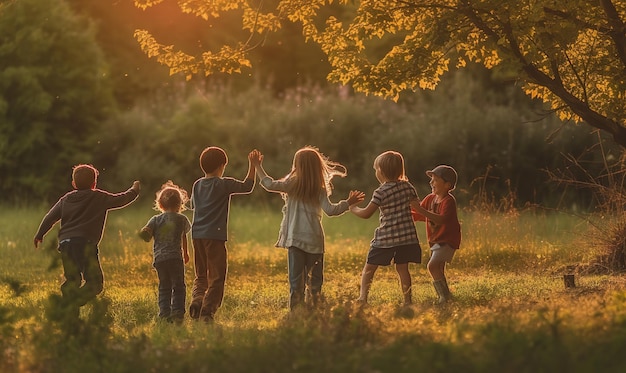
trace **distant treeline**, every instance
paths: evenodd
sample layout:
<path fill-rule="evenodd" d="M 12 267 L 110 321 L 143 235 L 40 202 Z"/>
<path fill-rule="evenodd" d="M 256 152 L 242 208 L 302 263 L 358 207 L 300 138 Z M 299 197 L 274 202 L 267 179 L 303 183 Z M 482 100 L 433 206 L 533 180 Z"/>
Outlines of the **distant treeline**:
<path fill-rule="evenodd" d="M 539 203 L 554 207 L 559 203 L 576 203 L 578 207 L 586 207 L 592 201 L 587 191 L 571 191 L 565 195 L 548 177 L 547 172 L 570 166 L 563 156 L 569 154 L 584 162 L 590 174 L 602 172 L 601 153 L 594 148 L 600 139 L 584 126 L 564 125 L 550 115 L 543 115 L 539 107 L 510 85 L 495 85 L 484 70 L 450 75 L 436 92 L 423 92 L 405 98 L 399 103 L 351 94 L 340 89 L 301 87 L 286 91 L 281 97 L 274 97 L 261 85 L 253 85 L 244 91 L 234 91 L 226 87 L 193 90 L 155 99 L 121 114 L 105 126 L 94 149 L 96 165 L 106 168 L 106 180 L 114 185 L 125 185 L 135 178 L 140 178 L 151 191 L 170 178 L 188 189 L 201 174 L 197 159 L 204 146 L 215 145 L 223 147 L 231 158 L 225 174 L 240 178 L 245 175 L 248 151 L 256 147 L 265 153 L 265 168 L 273 177 L 282 177 L 289 171 L 294 152 L 304 145 L 314 145 L 332 159 L 348 167 L 348 177 L 334 182 L 339 198 L 355 187 L 371 194 L 377 183 L 372 169 L 374 157 L 388 149 L 400 151 L 405 157 L 408 176 L 422 195 L 429 192 L 428 179 L 423 171 L 442 163 L 454 166 L 460 175 L 456 194 L 465 205 L 478 194 L 497 203 L 502 198 L 515 198 L 514 204 Z"/>
<path fill-rule="evenodd" d="M 313 145 L 348 168 L 348 178 L 334 180 L 338 199 L 350 189 L 360 189 L 370 194 L 377 184 L 371 164 L 378 153 L 392 148 L 405 155 L 408 176 L 422 196 L 430 191 L 424 171 L 442 163 L 454 166 L 460 174 L 456 193 L 461 203 L 468 205 L 476 195 L 495 200 L 515 196 L 515 204 L 539 203 L 551 206 L 574 203 L 586 208 L 593 200 L 584 189 L 566 194 L 549 180 L 545 171 L 568 167 L 562 154 L 570 154 L 583 163 L 591 175 L 603 173 L 603 154 L 618 158 L 620 149 L 591 132 L 587 125 L 563 124 L 526 96 L 511 82 L 502 82 L 490 73 L 474 66 L 445 76 L 437 90 L 404 95 L 397 103 L 355 94 L 347 88 L 326 85 L 323 78 L 327 68 L 318 51 L 288 38 L 282 45 L 273 40 L 259 50 L 257 70 L 239 76 L 186 80 L 177 76 L 169 77 L 166 70 L 142 54 L 132 37 L 133 28 L 148 27 L 166 33 L 201 33 L 197 42 L 209 42 L 209 34 L 201 28 L 206 25 L 212 37 L 229 37 L 229 30 L 198 21 L 178 23 L 154 13 L 144 14 L 130 6 L 133 2 L 103 1 L 98 2 L 20 0 L 0 3 L 0 35 L 18 35 L 0 39 L 0 187 L 3 203 L 53 201 L 70 188 L 70 169 L 75 163 L 91 163 L 101 170 L 100 186 L 120 191 L 139 178 L 150 195 L 168 178 L 188 189 L 199 175 L 198 156 L 203 148 L 210 145 L 222 146 L 231 158 L 225 174 L 239 178 L 245 176 L 248 152 L 256 147 L 266 155 L 265 168 L 272 176 L 281 177 L 289 171 L 294 151 L 305 145 Z M 160 13 L 174 14 L 170 4 Z M 604 144 L 604 153 L 597 151 L 599 140 Z"/>

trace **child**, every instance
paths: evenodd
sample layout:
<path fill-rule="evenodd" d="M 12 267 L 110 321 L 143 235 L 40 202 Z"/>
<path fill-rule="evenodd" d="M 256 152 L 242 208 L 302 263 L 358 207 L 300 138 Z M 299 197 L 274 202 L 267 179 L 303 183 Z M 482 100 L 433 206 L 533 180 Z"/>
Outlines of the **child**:
<path fill-rule="evenodd" d="M 457 173 L 452 167 L 445 165 L 440 165 L 425 173 L 430 177 L 431 194 L 427 195 L 421 202 L 417 199 L 411 202 L 411 206 L 414 211 L 414 219 L 426 222 L 427 237 L 430 246 L 431 254 L 427 267 L 432 277 L 434 287 L 439 298 L 438 303 L 443 304 L 452 298 L 444 273 L 446 262 L 450 263 L 456 251 L 460 246 L 461 236 L 461 230 L 457 215 L 456 200 L 450 192 L 455 189 L 457 180 Z"/>
<path fill-rule="evenodd" d="M 290 287 L 290 297 L 289 306 L 291 311 L 305 302 L 305 284 L 313 304 L 317 302 L 320 296 L 323 279 L 324 251 L 324 234 L 321 222 L 323 212 L 329 216 L 338 216 L 347 211 L 350 205 L 362 201 L 364 197 L 363 193 L 351 190 L 347 199 L 333 204 L 329 199 L 332 189 L 331 180 L 334 175 L 345 176 L 347 172 L 342 165 L 330 161 L 315 148 L 306 146 L 295 153 L 291 170 L 283 179 L 275 180 L 268 176 L 262 165 L 263 157 L 258 151 L 252 160 L 260 179 L 261 185 L 268 191 L 281 193 L 285 202 L 278 240 L 275 246 L 288 249 L 288 272 Z"/>
<path fill-rule="evenodd" d="M 72 178 L 72 185 L 75 189 L 63 195 L 44 217 L 34 238 L 35 248 L 39 247 L 45 234 L 59 221 L 61 222 L 58 234 L 59 245 L 65 280 L 61 287 L 62 296 L 60 305 L 65 312 L 65 316 L 78 319 L 79 309 L 103 291 L 104 279 L 99 259 L 98 246 L 102 237 L 108 211 L 124 207 L 134 201 L 138 197 L 140 189 L 140 181 L 134 181 L 132 187 L 125 192 L 114 194 L 96 188 L 98 174 L 98 170 L 91 165 L 80 164 L 73 167 Z"/>
<path fill-rule="evenodd" d="M 253 152 L 248 155 L 249 163 L 248 172 L 244 181 L 222 176 L 228 161 L 225 151 L 218 147 L 207 147 L 201 154 L 199 159 L 201 168 L 205 175 L 193 184 L 191 202 L 193 210 L 193 218 L 191 230 L 194 254 L 195 277 L 192 292 L 192 301 L 189 309 L 190 317 L 195 319 L 202 318 L 206 323 L 214 321 L 214 315 L 222 303 L 227 272 L 227 250 L 226 245 L 230 202 L 232 194 L 248 194 L 253 190 L 255 181 L 255 171 L 250 162 Z"/>
<path fill-rule="evenodd" d="M 408 306 L 412 304 L 411 278 L 408 263 L 421 263 L 421 249 L 414 223 L 411 216 L 410 201 L 417 198 L 417 194 L 414 188 L 407 180 L 405 175 L 404 160 L 400 153 L 393 151 L 386 151 L 378 156 L 374 162 L 375 175 L 381 185 L 374 191 L 371 201 L 364 209 L 356 206 L 351 207 L 351 212 L 364 219 L 370 218 L 376 210 L 380 210 L 379 225 L 372 240 L 366 263 L 362 271 L 360 295 L 358 303 L 367 304 L 369 290 L 378 266 L 388 266 L 393 261 L 400 280 L 403 297 L 403 305 Z"/>
<path fill-rule="evenodd" d="M 171 321 L 180 322 L 184 319 L 185 310 L 186 290 L 184 264 L 189 263 L 189 257 L 187 243 L 187 233 L 191 230 L 191 225 L 187 217 L 181 213 L 185 208 L 185 204 L 188 200 L 187 192 L 176 185 L 171 181 L 167 181 L 156 194 L 155 209 L 161 213 L 150 218 L 147 224 L 141 230 L 140 235 L 147 243 L 154 236 L 153 253 L 153 265 L 156 269 L 159 281 L 158 292 L 159 317 Z"/>

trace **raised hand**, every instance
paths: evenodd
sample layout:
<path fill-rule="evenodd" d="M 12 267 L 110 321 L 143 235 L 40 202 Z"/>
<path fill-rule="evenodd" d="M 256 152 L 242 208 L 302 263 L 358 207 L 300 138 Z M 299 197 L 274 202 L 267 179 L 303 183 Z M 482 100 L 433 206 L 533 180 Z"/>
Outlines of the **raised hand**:
<path fill-rule="evenodd" d="M 254 149 L 249 153 L 248 158 L 251 165 L 255 167 L 261 165 L 263 158 L 263 156 L 261 152 L 256 149 Z"/>
<path fill-rule="evenodd" d="M 363 201 L 366 195 L 362 192 L 357 190 L 353 190 L 349 192 L 349 195 L 347 201 L 349 204 L 351 206 L 355 204 L 359 203 Z"/>

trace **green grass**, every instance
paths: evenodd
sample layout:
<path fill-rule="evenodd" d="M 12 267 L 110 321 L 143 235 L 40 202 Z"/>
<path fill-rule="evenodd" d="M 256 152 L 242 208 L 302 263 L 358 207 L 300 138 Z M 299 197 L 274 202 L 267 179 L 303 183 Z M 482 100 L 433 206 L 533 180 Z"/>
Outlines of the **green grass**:
<path fill-rule="evenodd" d="M 81 311 L 82 326 L 79 333 L 68 333 L 45 317 L 51 295 L 58 294 L 62 276 L 54 245 L 54 231 L 46 237 L 42 251 L 33 249 L 32 237 L 46 209 L 4 209 L 0 224 L 0 372 L 157 372 L 161 371 L 226 372 L 415 372 L 421 371 L 508 372 L 619 372 L 626 368 L 622 350 L 626 345 L 626 283 L 622 276 L 576 276 L 577 287 L 565 289 L 562 276 L 567 265 L 589 262 L 596 254 L 594 243 L 585 241 L 587 227 L 570 216 L 531 213 L 492 215 L 462 213 L 463 243 L 447 273 L 455 301 L 443 307 L 433 305 L 435 295 L 425 266 L 427 251 L 423 222 L 417 225 L 424 252 L 423 264 L 412 266 L 415 305 L 408 309 L 400 307 L 401 295 L 395 271 L 391 267 L 379 268 L 372 286 L 369 306 L 362 310 L 353 303 L 358 294 L 359 277 L 377 219 L 361 220 L 349 214 L 324 220 L 327 239 L 323 293 L 326 301 L 318 310 L 289 314 L 286 251 L 274 247 L 281 216 L 276 206 L 244 207 L 234 201 L 230 224 L 229 271 L 224 302 L 212 326 L 186 319 L 181 326 L 157 321 L 156 274 L 151 266 L 151 246 L 136 238 L 136 233 L 154 212 L 137 206 L 110 213 L 100 253 L 106 281 L 104 294 Z M 186 266 L 189 293 L 193 277 L 192 264 Z"/>

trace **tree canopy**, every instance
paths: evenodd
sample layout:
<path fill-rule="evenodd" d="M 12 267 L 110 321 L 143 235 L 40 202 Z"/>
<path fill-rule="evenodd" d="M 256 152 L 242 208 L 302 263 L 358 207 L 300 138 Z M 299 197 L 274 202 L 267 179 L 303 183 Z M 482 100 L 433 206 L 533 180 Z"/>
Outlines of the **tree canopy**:
<path fill-rule="evenodd" d="M 247 37 L 198 54 L 188 53 L 174 45 L 161 44 L 148 30 L 138 29 L 134 34 L 146 54 L 169 66 L 171 74 L 183 73 L 187 76 L 220 72 L 234 73 L 251 66 L 249 55 L 269 35 L 292 21 L 301 25 L 303 38 L 318 44 L 327 57 L 332 69 L 328 76 L 329 81 L 351 86 L 358 91 L 394 99 L 404 90 L 435 89 L 445 71 L 466 66 L 470 62 L 479 63 L 518 83 L 527 95 L 544 101 L 564 120 L 582 121 L 611 135 L 618 144 L 626 148 L 626 2 L 606 0 L 510 0 L 377 0 L 350 1 L 346 0 L 177 0 L 181 10 L 208 19 L 234 13 L 238 14 Z M 146 9 L 164 0 L 135 0 L 136 6 Z"/>
<path fill-rule="evenodd" d="M 107 68 L 100 49 L 95 42 L 93 30 L 88 21 L 75 15 L 65 2 L 30 0 L 0 1 L 0 167 L 2 200 L 28 195 L 41 195 L 47 193 L 58 193 L 68 188 L 70 171 L 68 164 L 72 165 L 76 162 L 88 162 L 90 158 L 91 137 L 102 119 L 113 106 L 112 96 L 106 82 Z M 56 185 L 58 175 L 65 175 L 66 185 Z"/>

